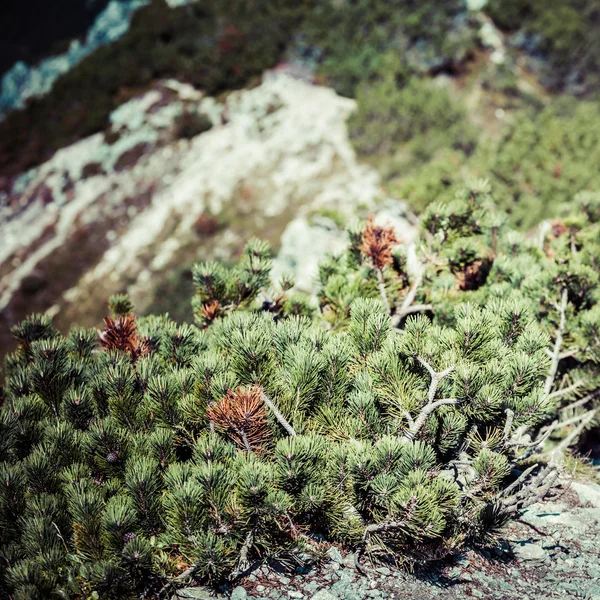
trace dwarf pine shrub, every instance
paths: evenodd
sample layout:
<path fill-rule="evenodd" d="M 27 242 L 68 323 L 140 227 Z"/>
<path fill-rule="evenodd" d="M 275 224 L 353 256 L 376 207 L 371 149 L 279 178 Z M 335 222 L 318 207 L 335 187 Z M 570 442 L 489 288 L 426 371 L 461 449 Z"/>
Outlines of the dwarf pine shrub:
<path fill-rule="evenodd" d="M 503 217 L 495 213 L 485 184 L 472 185 L 451 204 L 432 207 L 424 217 L 417 256 L 423 266 L 410 269 L 393 230 L 370 221 L 351 230 L 348 251 L 321 264 L 318 304 L 294 292 L 291 278 L 271 286 L 269 246 L 252 240 L 235 267 L 205 262 L 194 267 L 196 324 L 176 324 L 167 315 L 137 318 L 127 296 L 112 297 L 102 332 L 76 328 L 63 337 L 45 315 L 34 315 L 13 329 L 20 348 L 5 360 L 6 379 L 0 415 L 0 577 L 14 599 L 161 597 L 191 577 L 214 584 L 238 578 L 256 561 L 275 559 L 291 568 L 317 562 L 334 541 L 354 550 L 358 570 L 367 558 L 410 564 L 440 559 L 469 545 L 489 545 L 508 518 L 547 494 L 560 471 L 562 453 L 595 418 L 596 359 L 598 350 L 597 253 L 600 201 L 594 196 L 579 196 L 580 217 L 559 220 L 537 241 L 504 230 Z"/>

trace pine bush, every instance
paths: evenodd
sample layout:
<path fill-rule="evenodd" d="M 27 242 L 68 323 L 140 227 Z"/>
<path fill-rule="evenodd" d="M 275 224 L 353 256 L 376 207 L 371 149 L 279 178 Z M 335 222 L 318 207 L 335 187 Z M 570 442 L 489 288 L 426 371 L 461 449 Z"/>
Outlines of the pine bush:
<path fill-rule="evenodd" d="M 235 267 L 202 262 L 194 268 L 196 324 L 177 324 L 166 315 L 137 318 L 128 297 L 114 297 L 101 334 L 79 328 L 61 336 L 45 315 L 34 315 L 13 329 L 20 348 L 5 360 L 4 402 L 0 409 L 0 575 L 14 599 L 160 597 L 191 577 L 213 584 L 236 580 L 256 561 L 276 559 L 291 569 L 321 560 L 330 543 L 339 543 L 354 551 L 358 570 L 368 558 L 408 565 L 440 559 L 469 546 L 492 545 L 505 521 L 547 494 L 561 471 L 564 452 L 597 419 L 597 362 L 600 352 L 598 295 L 600 198 L 591 194 L 578 195 L 575 215 L 556 220 L 535 240 L 507 230 L 504 215 L 495 211 L 486 182 L 476 182 L 449 204 L 431 206 L 422 219 L 422 233 L 412 265 L 392 230 L 371 220 L 350 229 L 348 252 L 322 261 L 317 302 L 292 292 L 293 280 L 270 283 L 270 250 L 263 242 L 252 239 Z"/>

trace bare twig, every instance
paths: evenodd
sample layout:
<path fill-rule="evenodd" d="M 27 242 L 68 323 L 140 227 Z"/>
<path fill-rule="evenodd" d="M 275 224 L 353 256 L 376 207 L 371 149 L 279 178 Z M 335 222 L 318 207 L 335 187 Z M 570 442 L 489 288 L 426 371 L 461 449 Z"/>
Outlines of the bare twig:
<path fill-rule="evenodd" d="M 514 412 L 509 408 L 505 409 L 506 419 L 503 435 L 503 442 L 506 443 L 509 439 L 512 426 L 514 418 Z"/>
<path fill-rule="evenodd" d="M 408 315 L 416 312 L 433 311 L 433 304 L 419 304 L 413 305 L 417 292 L 422 282 L 423 275 L 422 271 L 418 273 L 409 291 L 405 297 L 401 305 L 392 318 L 392 326 L 397 327 L 402 319 Z"/>
<path fill-rule="evenodd" d="M 254 528 L 248 534 L 240 551 L 240 555 L 238 561 L 237 567 L 234 572 L 230 575 L 229 579 L 233 581 L 237 579 L 241 575 L 249 568 L 248 555 L 254 541 Z"/>
<path fill-rule="evenodd" d="M 388 299 L 382 272 L 381 268 L 375 265 L 375 270 L 377 278 L 378 286 L 380 295 L 385 308 L 387 313 L 390 314 L 391 312 L 390 304 Z"/>
<path fill-rule="evenodd" d="M 417 356 L 417 359 L 422 366 L 424 366 L 429 373 L 431 377 L 431 381 L 430 386 L 428 393 L 428 404 L 432 403 L 435 397 L 436 392 L 440 382 L 450 373 L 455 369 L 454 365 L 452 365 L 440 372 L 436 372 L 430 364 L 424 359 L 420 356 Z"/>
<path fill-rule="evenodd" d="M 276 418 L 282 426 L 288 433 L 290 436 L 295 437 L 297 436 L 296 432 L 290 424 L 285 418 L 274 403 L 273 403 L 263 391 L 262 394 L 262 398 L 264 402 L 274 414 Z"/>
<path fill-rule="evenodd" d="M 519 475 L 519 477 L 511 484 L 508 487 L 501 491 L 498 497 L 503 498 L 508 497 L 511 492 L 524 482 L 524 480 L 538 467 L 537 463 L 528 468 Z"/>
<path fill-rule="evenodd" d="M 392 318 L 392 326 L 397 327 L 401 320 L 405 317 L 411 314 L 418 312 L 433 311 L 433 304 L 415 304 L 417 305 L 412 305 L 405 309 L 401 309 L 396 312 Z"/>
<path fill-rule="evenodd" d="M 420 430 L 430 415 L 438 408 L 445 405 L 455 405 L 461 403 L 463 399 L 449 398 L 447 399 L 441 399 L 425 406 L 419 415 L 414 421 L 413 426 L 404 434 L 404 438 L 408 440 L 412 440 Z"/>
<path fill-rule="evenodd" d="M 540 437 L 532 440 L 528 442 L 522 440 L 520 436 L 516 436 L 505 443 L 507 447 L 533 448 L 540 446 L 544 443 L 549 436 L 552 430 L 546 432 Z"/>
<path fill-rule="evenodd" d="M 161 597 L 171 587 L 192 576 L 197 569 L 199 565 L 193 564 L 189 568 L 179 575 L 165 584 L 162 589 L 158 592 L 157 597 Z"/>
<path fill-rule="evenodd" d="M 544 498 L 557 480 L 560 470 L 557 464 L 553 460 L 551 463 L 540 471 L 530 482 L 515 493 L 509 496 L 503 497 L 501 501 L 504 508 L 508 513 L 513 513 L 521 511 Z M 531 468 L 524 472 L 512 486 L 511 492 L 518 486 L 514 484 L 523 482 L 526 476 L 525 474 L 530 475 L 533 469 Z"/>
<path fill-rule="evenodd" d="M 559 409 L 560 412 L 565 412 L 583 406 L 593 399 L 598 396 L 599 392 L 600 391 L 596 390 L 595 391 L 570 404 Z"/>
<path fill-rule="evenodd" d="M 423 273 L 421 270 L 417 275 L 409 291 L 405 297 L 399 311 L 406 311 L 413 303 L 415 299 L 418 290 L 422 282 L 423 277 Z"/>
<path fill-rule="evenodd" d="M 557 371 L 560 359 L 560 353 L 566 321 L 566 312 L 568 296 L 567 290 L 565 287 L 562 292 L 560 305 L 555 305 L 559 312 L 560 318 L 558 328 L 556 332 L 556 337 L 553 351 L 551 364 L 548 375 L 545 381 L 544 390 L 544 394 L 546 397 L 550 395 Z"/>
<path fill-rule="evenodd" d="M 541 429 L 541 433 L 550 433 L 556 430 L 578 423 L 587 417 L 588 413 L 581 413 L 583 414 L 576 415 L 564 421 L 560 421 L 556 420 L 551 424 Z"/>
<path fill-rule="evenodd" d="M 362 575 L 366 575 L 366 572 L 360 563 L 361 558 L 364 553 L 371 535 L 381 532 L 402 527 L 406 524 L 406 520 L 402 520 L 398 521 L 389 521 L 376 524 L 372 524 L 366 527 L 360 544 L 355 555 L 354 562 L 356 568 Z"/>
<path fill-rule="evenodd" d="M 551 393 L 546 397 L 549 399 L 555 398 L 566 395 L 579 389 L 586 382 L 583 380 L 578 380 L 573 384 L 565 388 L 560 389 Z"/>
<path fill-rule="evenodd" d="M 579 424 L 574 430 L 551 451 L 552 455 L 556 455 L 563 452 L 567 448 L 568 448 L 575 439 L 579 437 L 579 436 L 588 424 L 592 421 L 596 414 L 596 410 L 590 410 L 582 416 L 581 422 Z"/>
<path fill-rule="evenodd" d="M 421 409 L 421 413 L 413 421 L 408 430 L 404 435 L 404 439 L 409 441 L 413 439 L 425 423 L 428 417 L 438 408 L 445 405 L 454 405 L 459 403 L 463 400 L 452 398 L 442 399 L 435 401 L 435 397 L 440 382 L 450 373 L 455 369 L 454 364 L 440 372 L 436 372 L 430 364 L 420 356 L 416 356 L 418 362 L 429 372 L 431 379 L 430 386 L 428 392 L 426 405 Z"/>

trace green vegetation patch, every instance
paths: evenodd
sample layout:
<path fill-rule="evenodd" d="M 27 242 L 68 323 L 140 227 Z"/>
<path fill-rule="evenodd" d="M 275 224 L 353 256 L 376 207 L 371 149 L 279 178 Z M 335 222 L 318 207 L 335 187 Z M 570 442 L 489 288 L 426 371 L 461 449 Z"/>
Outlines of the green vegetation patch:
<path fill-rule="evenodd" d="M 500 206 L 508 212 L 511 222 L 521 228 L 529 229 L 544 219 L 557 216 L 563 205 L 571 201 L 574 195 L 581 191 L 599 191 L 600 186 L 600 106 L 594 102 L 578 102 L 570 97 L 554 101 L 541 111 L 521 111 L 499 141 L 481 141 L 477 150 L 470 158 L 463 153 L 446 151 L 408 176 L 390 184 L 392 192 L 405 198 L 418 210 L 422 210 L 431 199 L 450 199 L 465 175 L 478 176 L 485 173 L 496 191 Z"/>
<path fill-rule="evenodd" d="M 581 85 L 583 91 L 598 90 L 600 66 L 600 37 L 597 32 L 600 25 L 600 2 L 596 0 L 490 0 L 485 9 L 499 27 L 511 31 L 519 31 L 527 37 L 520 44 L 532 54 L 542 55 L 547 62 L 543 69 L 546 80 L 557 90 L 575 84 Z"/>
<path fill-rule="evenodd" d="M 411 69 L 416 72 L 435 72 L 454 69 L 476 46 L 476 31 L 470 28 L 463 1 L 451 0 L 442 3 L 429 0 L 418 2 L 410 0 L 353 0 L 349 2 L 342 1 L 323 2 L 309 14 L 304 25 L 306 40 L 317 47 L 321 53 L 320 72 L 341 95 L 354 96 L 358 85 L 373 80 L 377 75 L 388 51 L 405 54 Z"/>

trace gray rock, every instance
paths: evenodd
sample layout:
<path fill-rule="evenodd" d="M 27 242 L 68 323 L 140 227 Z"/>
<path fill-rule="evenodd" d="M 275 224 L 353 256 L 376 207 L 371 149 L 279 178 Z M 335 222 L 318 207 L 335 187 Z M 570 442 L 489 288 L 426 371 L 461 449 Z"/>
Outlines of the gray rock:
<path fill-rule="evenodd" d="M 215 600 L 214 592 L 206 588 L 202 587 L 190 587 L 177 590 L 177 594 L 172 596 L 172 600 Z"/>
<path fill-rule="evenodd" d="M 248 596 L 246 591 L 242 586 L 238 586 L 232 591 L 231 596 L 231 600 L 246 600 Z"/>
<path fill-rule="evenodd" d="M 537 564 L 535 565 L 543 564 L 549 561 L 548 553 L 540 546 L 538 544 L 526 542 L 518 542 L 513 544 L 513 552 L 516 558 L 520 562 L 525 562 L 531 565 Z"/>
<path fill-rule="evenodd" d="M 304 598 L 304 594 L 302 592 L 298 591 L 289 591 L 288 594 L 289 597 L 292 598 L 296 599 L 300 599 Z"/>
<path fill-rule="evenodd" d="M 311 600 L 338 600 L 338 598 L 330 592 L 326 590 L 321 590 L 312 596 Z"/>
<path fill-rule="evenodd" d="M 595 483 L 572 482 L 571 487 L 577 494 L 581 502 L 585 504 L 590 503 L 593 507 L 600 508 L 600 485 Z"/>
<path fill-rule="evenodd" d="M 345 561 L 344 560 L 341 554 L 337 548 L 335 547 L 331 547 L 327 552 L 327 554 L 332 561 L 336 563 L 341 564 Z"/>
<path fill-rule="evenodd" d="M 304 588 L 305 592 L 309 594 L 313 594 L 317 592 L 317 587 L 318 589 L 319 585 L 316 581 L 310 581 Z"/>
<path fill-rule="evenodd" d="M 352 552 L 352 554 L 348 554 L 344 559 L 343 563 L 345 567 L 352 569 L 356 568 L 354 564 L 355 556 Z"/>

